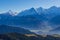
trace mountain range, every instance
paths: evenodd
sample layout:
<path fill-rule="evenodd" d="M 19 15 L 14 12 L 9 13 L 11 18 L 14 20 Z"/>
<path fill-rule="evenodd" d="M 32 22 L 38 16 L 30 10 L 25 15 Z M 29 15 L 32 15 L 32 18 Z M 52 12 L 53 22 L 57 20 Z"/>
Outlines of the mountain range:
<path fill-rule="evenodd" d="M 42 8 L 42 7 L 35 9 L 33 8 L 25 10 L 19 13 L 16 13 L 18 14 L 14 16 L 13 12 L 11 10 L 5 13 L 1 13 L 0 16 L 0 25 L 6 25 L 15 26 L 26 29 L 31 30 L 40 30 L 38 33 L 41 31 L 42 32 L 43 30 L 43 33 L 47 31 L 45 30 L 49 30 L 46 32 L 50 32 L 48 31 L 58 28 L 60 24 L 60 7 L 53 6 L 47 9 Z"/>

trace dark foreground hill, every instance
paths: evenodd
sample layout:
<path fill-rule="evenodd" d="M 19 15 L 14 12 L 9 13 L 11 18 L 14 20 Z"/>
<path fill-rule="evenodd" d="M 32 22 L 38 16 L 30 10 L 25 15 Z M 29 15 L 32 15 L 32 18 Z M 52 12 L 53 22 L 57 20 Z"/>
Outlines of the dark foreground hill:
<path fill-rule="evenodd" d="M 49 35 L 45 36 L 33 34 L 26 34 L 14 33 L 10 33 L 6 34 L 0 34 L 0 40 L 60 40 L 60 36 L 54 35 L 56 36 L 52 35 L 54 36 Z"/>

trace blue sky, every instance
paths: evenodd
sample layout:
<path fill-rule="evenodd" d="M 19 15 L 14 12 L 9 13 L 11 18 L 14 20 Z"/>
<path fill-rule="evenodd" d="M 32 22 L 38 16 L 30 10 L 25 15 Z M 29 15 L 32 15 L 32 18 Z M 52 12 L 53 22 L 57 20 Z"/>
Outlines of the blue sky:
<path fill-rule="evenodd" d="M 56 6 L 60 7 L 60 0 L 0 0 L 0 14 L 1 12 L 5 12 L 9 10 L 10 10 L 14 11 L 19 12 L 23 10 L 28 9 L 32 7 L 37 8 L 39 7 L 48 8 L 52 6 Z"/>

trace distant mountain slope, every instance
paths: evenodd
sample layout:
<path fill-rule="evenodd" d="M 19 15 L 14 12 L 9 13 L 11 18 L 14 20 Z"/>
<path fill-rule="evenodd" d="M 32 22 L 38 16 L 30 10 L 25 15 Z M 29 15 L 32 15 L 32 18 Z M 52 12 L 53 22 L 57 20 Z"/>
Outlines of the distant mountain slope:
<path fill-rule="evenodd" d="M 58 27 L 53 29 L 49 31 L 49 34 L 59 34 L 60 36 L 60 26 Z"/>
<path fill-rule="evenodd" d="M 57 31 L 55 32 L 59 31 L 60 33 L 60 27 L 58 27 L 50 31 Z"/>
<path fill-rule="evenodd" d="M 26 34 L 32 34 L 34 33 L 29 31 L 29 30 L 18 27 L 14 27 L 5 25 L 0 25 L 0 34 L 11 33 L 15 33 Z"/>
<path fill-rule="evenodd" d="M 50 23 L 57 25 L 60 25 L 60 15 L 58 15 L 56 16 L 52 18 L 51 17 Z"/>
<path fill-rule="evenodd" d="M 51 18 L 57 15 L 60 15 L 60 7 L 53 6 L 47 9 L 41 8 L 43 7 L 37 8 L 37 12 L 40 14 L 42 14 L 50 20 Z"/>

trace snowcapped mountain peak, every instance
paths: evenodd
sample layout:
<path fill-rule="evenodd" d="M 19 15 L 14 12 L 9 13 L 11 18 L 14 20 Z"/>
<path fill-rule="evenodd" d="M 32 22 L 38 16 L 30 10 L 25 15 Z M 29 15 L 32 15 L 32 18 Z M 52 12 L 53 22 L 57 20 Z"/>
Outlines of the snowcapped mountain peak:
<path fill-rule="evenodd" d="M 20 16 L 32 15 L 33 15 L 37 14 L 36 10 L 33 8 L 29 8 L 31 9 L 25 10 L 23 11 L 18 14 Z"/>
<path fill-rule="evenodd" d="M 9 10 L 8 13 L 13 16 L 17 15 L 17 12 L 13 12 L 12 10 Z"/>
<path fill-rule="evenodd" d="M 54 6 L 53 6 L 48 9 L 50 10 L 55 10 L 59 8 L 55 6 Z"/>
<path fill-rule="evenodd" d="M 37 12 L 40 14 L 45 10 L 41 7 L 39 7 L 38 9 L 37 7 Z"/>
<path fill-rule="evenodd" d="M 7 12 L 12 13 L 14 13 L 10 10 Z"/>
<path fill-rule="evenodd" d="M 40 7 L 36 9 L 41 9 L 42 10 L 44 8 Z"/>
<path fill-rule="evenodd" d="M 53 7 L 49 7 L 52 8 L 58 8 L 55 6 L 51 6 Z"/>
<path fill-rule="evenodd" d="M 32 7 L 32 8 L 28 10 L 30 10 L 34 11 L 36 10 Z"/>

